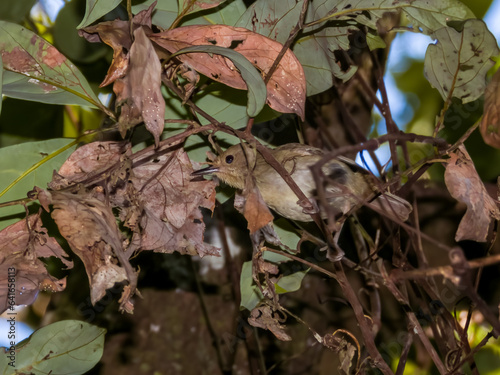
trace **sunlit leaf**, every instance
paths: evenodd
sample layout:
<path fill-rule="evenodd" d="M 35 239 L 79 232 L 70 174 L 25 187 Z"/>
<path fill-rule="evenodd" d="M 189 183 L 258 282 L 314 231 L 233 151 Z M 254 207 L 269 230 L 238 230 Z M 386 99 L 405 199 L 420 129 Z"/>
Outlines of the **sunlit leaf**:
<path fill-rule="evenodd" d="M 402 8 L 411 24 L 416 30 L 420 30 L 424 33 L 428 35 L 447 25 L 448 21 L 464 20 L 476 18 L 473 12 L 459 0 L 441 0 L 437 1 L 419 0 L 413 0 L 410 6 Z"/>
<path fill-rule="evenodd" d="M 425 57 L 424 72 L 429 81 L 440 93 L 443 99 L 447 99 L 451 92 L 452 96 L 461 100 L 466 103 L 476 100 L 484 93 L 486 85 L 485 77 L 487 72 L 495 64 L 490 58 L 497 54 L 499 50 L 495 39 L 482 20 L 467 20 L 458 26 L 463 26 L 459 31 L 452 27 L 443 27 L 431 35 L 439 41 L 435 44 L 429 45 Z"/>

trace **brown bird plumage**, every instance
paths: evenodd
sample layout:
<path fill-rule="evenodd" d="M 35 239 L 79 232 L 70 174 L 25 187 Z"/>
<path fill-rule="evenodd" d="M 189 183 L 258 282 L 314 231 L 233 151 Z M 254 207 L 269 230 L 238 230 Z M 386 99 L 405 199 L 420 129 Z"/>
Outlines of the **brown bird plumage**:
<path fill-rule="evenodd" d="M 264 200 L 269 207 L 281 215 L 292 220 L 305 221 L 312 221 L 310 214 L 304 212 L 302 207 L 297 203 L 298 199 L 296 195 L 275 169 L 268 164 L 260 154 L 246 144 L 239 144 L 230 147 L 213 161 L 210 167 L 194 172 L 195 175 L 213 174 L 229 185 L 242 190 L 245 186 L 247 176 L 251 170 L 258 188 Z M 343 162 L 334 159 L 328 162 L 322 167 L 322 171 L 327 178 L 326 194 L 329 204 L 339 212 L 346 213 L 354 207 L 359 205 L 374 192 L 366 173 L 356 172 Z M 317 188 L 310 167 L 316 163 L 324 156 L 324 152 L 320 149 L 305 145 L 292 143 L 269 150 L 276 159 L 287 171 L 308 198 L 315 197 Z M 391 212 L 396 212 L 396 217 L 401 220 L 406 220 L 409 212 L 408 203 L 397 197 L 384 195 L 378 198 L 375 205 Z M 401 209 L 401 204 L 405 207 L 402 214 L 398 213 Z M 325 217 L 325 211 L 321 215 Z"/>

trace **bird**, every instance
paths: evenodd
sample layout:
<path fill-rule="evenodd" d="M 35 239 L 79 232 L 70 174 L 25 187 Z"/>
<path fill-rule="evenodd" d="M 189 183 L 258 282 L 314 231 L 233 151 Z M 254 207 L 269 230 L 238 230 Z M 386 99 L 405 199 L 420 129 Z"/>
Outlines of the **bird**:
<path fill-rule="evenodd" d="M 210 166 L 194 172 L 194 176 L 209 175 L 215 175 L 224 183 L 242 191 L 250 174 L 255 178 L 255 183 L 264 201 L 270 208 L 283 217 L 297 221 L 308 222 L 313 221 L 312 215 L 299 205 L 297 196 L 285 181 L 272 166 L 267 163 L 263 156 L 248 144 L 242 143 L 230 147 L 212 161 Z M 411 205 L 402 198 L 386 193 L 380 195 L 373 182 L 373 176 L 367 171 L 353 162 L 351 166 L 337 159 L 333 159 L 322 165 L 326 195 L 329 206 L 339 213 L 345 214 L 367 202 L 373 196 L 370 206 L 383 211 L 389 218 L 405 221 L 411 211 Z M 281 164 L 306 196 L 314 203 L 317 193 L 317 186 L 310 168 L 325 156 L 325 152 L 319 148 L 297 143 L 289 143 L 269 150 L 275 159 Z M 322 209 L 320 213 L 323 220 L 328 216 L 326 210 Z"/>

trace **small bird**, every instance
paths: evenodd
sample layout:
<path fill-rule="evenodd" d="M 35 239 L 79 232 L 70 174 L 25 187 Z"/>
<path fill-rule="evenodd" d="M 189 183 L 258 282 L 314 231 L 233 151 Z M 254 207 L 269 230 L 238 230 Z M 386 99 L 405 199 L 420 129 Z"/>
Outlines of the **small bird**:
<path fill-rule="evenodd" d="M 194 172 L 193 175 L 202 175 L 213 174 L 225 183 L 235 188 L 243 190 L 249 173 L 253 175 L 257 187 L 267 205 L 283 217 L 294 220 L 306 222 L 314 220 L 299 204 L 297 196 L 281 176 L 265 160 L 262 156 L 247 144 L 239 144 L 230 147 L 213 161 L 209 167 Z M 334 159 L 324 164 L 322 171 L 325 176 L 326 197 L 329 204 L 339 213 L 347 213 L 353 208 L 361 205 L 369 197 L 375 193 L 376 189 L 370 181 L 371 177 L 367 171 L 356 165 L 352 168 L 342 161 Z M 289 143 L 270 150 L 275 159 L 284 167 L 305 195 L 312 200 L 316 195 L 317 187 L 311 171 L 310 167 L 318 162 L 325 154 L 323 150 L 302 144 Z M 394 195 L 384 194 L 374 199 L 370 206 L 375 206 L 382 210 L 390 217 L 405 221 L 411 211 L 411 207 L 408 202 Z M 326 212 L 322 209 L 321 216 L 326 219 Z"/>

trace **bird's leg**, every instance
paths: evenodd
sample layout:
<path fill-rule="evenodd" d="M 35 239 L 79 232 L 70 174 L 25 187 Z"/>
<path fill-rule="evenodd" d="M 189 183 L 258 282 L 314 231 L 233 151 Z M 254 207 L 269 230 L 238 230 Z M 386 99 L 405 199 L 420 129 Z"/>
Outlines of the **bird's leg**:
<path fill-rule="evenodd" d="M 327 259 L 328 259 L 332 262 L 336 262 L 341 261 L 345 254 L 338 244 L 342 228 L 343 228 L 344 221 L 340 222 L 342 223 L 337 223 L 341 226 L 338 229 L 330 239 L 333 239 L 333 241 L 329 241 L 329 245 L 327 249 Z"/>

